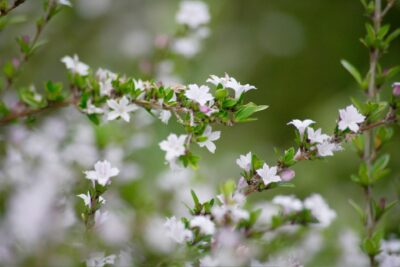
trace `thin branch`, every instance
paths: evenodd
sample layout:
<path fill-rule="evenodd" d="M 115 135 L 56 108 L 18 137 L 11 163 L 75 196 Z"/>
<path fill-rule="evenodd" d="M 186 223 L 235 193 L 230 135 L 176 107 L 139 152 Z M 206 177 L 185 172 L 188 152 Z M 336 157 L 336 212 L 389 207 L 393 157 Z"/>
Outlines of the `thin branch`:
<path fill-rule="evenodd" d="M 27 0 L 14 0 L 13 4 L 9 7 L 3 10 L 0 9 L 0 17 L 3 17 L 7 15 L 12 11 L 25 2 Z"/>

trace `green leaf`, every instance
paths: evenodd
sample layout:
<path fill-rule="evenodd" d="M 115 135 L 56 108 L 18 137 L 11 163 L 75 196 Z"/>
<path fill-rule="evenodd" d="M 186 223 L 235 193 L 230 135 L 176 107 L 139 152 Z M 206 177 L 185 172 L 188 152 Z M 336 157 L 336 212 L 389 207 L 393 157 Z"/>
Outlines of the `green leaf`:
<path fill-rule="evenodd" d="M 61 83 L 53 83 L 52 81 L 48 81 L 45 86 L 46 96 L 47 99 L 51 101 L 56 101 L 63 100 L 64 98 L 64 96 L 62 94 L 63 84 Z"/>
<path fill-rule="evenodd" d="M 362 221 L 366 221 L 365 220 L 366 217 L 364 212 L 362 208 L 356 203 L 351 199 L 348 200 L 348 201 L 351 206 L 353 207 L 360 217 Z"/>
<path fill-rule="evenodd" d="M 241 106 L 238 111 L 236 111 L 234 115 L 236 123 L 237 122 L 242 122 L 249 121 L 249 117 L 255 113 L 266 109 L 268 108 L 268 106 L 262 105 L 258 106 L 255 104 L 251 102 L 245 105 Z"/>
<path fill-rule="evenodd" d="M 400 36 L 400 28 L 398 29 L 397 29 L 388 35 L 388 36 L 385 41 L 386 44 L 388 45 L 394 40 L 398 37 Z"/>
<path fill-rule="evenodd" d="M 347 61 L 345 60 L 341 60 L 341 63 L 344 68 L 349 72 L 360 86 L 364 85 L 363 84 L 363 80 L 361 75 L 359 71 L 351 64 Z"/>

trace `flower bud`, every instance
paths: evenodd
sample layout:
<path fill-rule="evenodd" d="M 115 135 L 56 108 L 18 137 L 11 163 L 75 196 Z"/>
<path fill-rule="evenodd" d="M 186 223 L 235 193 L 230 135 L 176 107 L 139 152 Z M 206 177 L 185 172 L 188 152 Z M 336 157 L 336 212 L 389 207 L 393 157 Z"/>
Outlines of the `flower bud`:
<path fill-rule="evenodd" d="M 14 67 L 14 68 L 18 68 L 20 65 L 20 60 L 18 58 L 14 58 L 12 59 L 12 63 Z"/>
<path fill-rule="evenodd" d="M 203 106 L 199 106 L 201 107 L 199 108 L 201 112 L 206 114 L 207 113 L 212 110 L 207 106 L 205 105 L 201 105 Z"/>
<path fill-rule="evenodd" d="M 288 181 L 292 180 L 295 176 L 295 171 L 291 169 L 283 169 L 279 174 L 279 175 L 283 181 Z"/>
<path fill-rule="evenodd" d="M 392 84 L 393 89 L 392 94 L 397 97 L 400 97 L 400 82 L 396 82 Z"/>

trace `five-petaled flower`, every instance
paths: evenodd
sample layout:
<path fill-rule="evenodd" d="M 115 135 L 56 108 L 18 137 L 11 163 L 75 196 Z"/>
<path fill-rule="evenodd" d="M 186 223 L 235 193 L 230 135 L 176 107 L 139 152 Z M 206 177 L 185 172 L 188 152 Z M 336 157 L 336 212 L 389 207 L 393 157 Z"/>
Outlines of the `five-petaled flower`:
<path fill-rule="evenodd" d="M 170 162 L 175 160 L 177 158 L 185 154 L 185 147 L 186 135 L 180 135 L 179 137 L 175 134 L 170 134 L 167 138 L 167 140 L 165 140 L 159 143 L 160 148 L 165 151 L 166 151 L 165 159 Z"/>
<path fill-rule="evenodd" d="M 270 167 L 265 163 L 264 163 L 263 167 L 257 170 L 256 169 L 257 174 L 261 177 L 263 181 L 266 186 L 271 183 L 274 182 L 278 182 L 282 181 L 282 180 L 278 174 L 277 176 L 277 170 L 278 170 L 276 166 Z"/>
<path fill-rule="evenodd" d="M 98 161 L 94 166 L 94 170 L 86 171 L 84 172 L 86 176 L 86 178 L 93 181 L 97 181 L 100 185 L 104 186 L 110 183 L 110 178 L 115 176 L 119 174 L 119 170 L 116 168 L 111 166 L 111 165 L 108 161 L 104 160 L 105 161 Z"/>
<path fill-rule="evenodd" d="M 246 171 L 250 171 L 251 167 L 252 159 L 252 153 L 250 152 L 245 155 L 240 155 L 240 156 L 236 161 L 237 165 L 242 169 Z"/>
<path fill-rule="evenodd" d="M 207 102 L 212 100 L 214 99 L 213 97 L 209 92 L 210 88 L 207 86 L 203 85 L 199 86 L 195 84 L 191 84 L 187 86 L 189 89 L 185 92 L 185 96 L 189 99 L 194 101 L 198 103 L 202 106 L 204 106 Z"/>
<path fill-rule="evenodd" d="M 68 56 L 64 56 L 61 60 L 61 62 L 65 64 L 67 69 L 74 73 L 84 76 L 88 75 L 89 73 L 89 66 L 84 63 L 80 61 L 79 62 L 79 58 L 76 54 L 72 57 Z"/>
<path fill-rule="evenodd" d="M 176 242 L 181 244 L 187 241 L 190 241 L 193 237 L 193 233 L 189 230 L 185 228 L 185 226 L 182 221 L 178 220 L 177 220 L 175 216 L 168 218 L 164 224 L 164 228 L 165 227 L 167 232 L 167 236 Z"/>
<path fill-rule="evenodd" d="M 338 125 L 339 129 L 343 131 L 347 129 L 347 128 L 351 130 L 351 131 L 355 133 L 358 132 L 360 123 L 364 122 L 365 118 L 353 105 L 349 105 L 351 106 L 348 106 L 344 109 L 340 109 L 339 112 L 340 116 L 340 120 Z"/>
<path fill-rule="evenodd" d="M 117 101 L 113 99 L 107 100 L 107 105 L 113 110 L 108 113 L 108 115 L 107 119 L 110 120 L 114 120 L 120 117 L 127 122 L 131 121 L 130 120 L 129 112 L 133 112 L 139 108 L 137 106 L 133 104 L 129 104 L 129 101 L 127 97 L 123 96 L 119 101 Z"/>
<path fill-rule="evenodd" d="M 329 156 L 333 156 L 333 152 L 338 150 L 336 144 L 328 142 L 329 141 L 324 141 L 323 143 L 319 144 L 317 144 L 317 149 L 318 155 L 322 157 Z"/>
<path fill-rule="evenodd" d="M 303 138 L 304 133 L 307 127 L 308 127 L 315 122 L 309 119 L 307 119 L 303 121 L 296 119 L 288 123 L 288 125 L 292 125 L 296 127 L 298 130 L 301 138 Z"/>
<path fill-rule="evenodd" d="M 197 142 L 200 147 L 204 147 L 204 146 L 212 153 L 214 153 L 216 149 L 216 145 L 212 142 L 218 140 L 220 137 L 221 132 L 219 131 L 212 132 L 212 130 L 211 126 L 208 125 L 204 131 L 202 137 L 207 139 L 205 139 L 204 141 Z"/>

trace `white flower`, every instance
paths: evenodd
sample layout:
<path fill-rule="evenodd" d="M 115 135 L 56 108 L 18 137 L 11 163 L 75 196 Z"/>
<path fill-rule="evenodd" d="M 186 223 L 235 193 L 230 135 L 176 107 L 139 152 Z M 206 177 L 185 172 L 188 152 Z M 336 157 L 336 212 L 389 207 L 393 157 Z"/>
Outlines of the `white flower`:
<path fill-rule="evenodd" d="M 219 260 L 217 258 L 213 258 L 210 256 L 205 256 L 204 258 L 200 259 L 200 267 L 217 267 L 221 266 Z"/>
<path fill-rule="evenodd" d="M 356 132 L 360 129 L 358 124 L 364 122 L 365 118 L 353 105 L 349 105 L 351 106 L 348 106 L 344 109 L 340 109 L 339 112 L 340 116 L 340 120 L 338 125 L 340 130 L 345 131 L 348 127 L 352 132 Z"/>
<path fill-rule="evenodd" d="M 318 225 L 322 227 L 326 227 L 330 225 L 330 224 L 336 217 L 336 212 L 330 208 L 322 197 L 318 194 L 314 194 L 304 200 L 304 206 L 305 208 L 310 210 L 313 216 L 319 221 Z"/>
<path fill-rule="evenodd" d="M 141 91 L 145 90 L 145 86 L 144 82 L 140 79 L 136 79 L 138 80 L 133 80 L 135 87 L 135 89 L 139 89 Z"/>
<path fill-rule="evenodd" d="M 107 105 L 113 110 L 108 113 L 108 120 L 114 120 L 120 117 L 127 122 L 131 121 L 130 120 L 129 112 L 131 112 L 137 110 L 138 108 L 137 106 L 133 104 L 129 104 L 129 100 L 124 96 L 118 101 L 114 100 L 115 99 L 107 100 Z"/>
<path fill-rule="evenodd" d="M 198 54 L 201 48 L 201 44 L 199 39 L 192 36 L 188 36 L 190 37 L 184 37 L 175 39 L 172 45 L 172 49 L 174 52 L 187 58 L 191 58 Z"/>
<path fill-rule="evenodd" d="M 185 24 L 192 28 L 196 28 L 200 26 L 209 22 L 210 18 L 210 16 L 207 4 L 201 1 L 182 1 L 180 4 L 180 8 L 176 16 L 176 19 L 177 23 L 181 24 Z"/>
<path fill-rule="evenodd" d="M 219 77 L 215 75 L 210 75 L 210 77 L 211 78 L 207 79 L 207 82 L 211 83 L 217 86 L 219 84 L 223 85 L 225 88 L 230 79 L 231 79 L 229 75 L 226 73 L 224 77 Z"/>
<path fill-rule="evenodd" d="M 96 226 L 100 227 L 98 226 L 100 226 L 104 225 L 107 221 L 109 217 L 109 213 L 106 211 L 103 212 L 99 210 L 98 209 L 95 213 L 95 221 L 94 219 Z"/>
<path fill-rule="evenodd" d="M 305 130 L 308 127 L 315 122 L 309 119 L 307 119 L 303 121 L 296 119 L 288 123 L 288 125 L 294 125 L 298 130 L 301 138 L 303 137 Z"/>
<path fill-rule="evenodd" d="M 277 175 L 277 168 L 276 166 L 272 167 L 269 167 L 265 162 L 263 166 L 261 169 L 256 170 L 257 174 L 262 178 L 265 185 L 267 185 L 273 182 L 277 182 L 282 181 L 279 175 Z"/>
<path fill-rule="evenodd" d="M 190 230 L 186 229 L 182 221 L 178 220 L 174 216 L 170 218 L 167 218 L 166 223 L 165 221 L 164 226 L 166 229 L 168 237 L 175 241 L 176 242 L 181 244 L 184 242 L 189 241 L 193 238 L 193 234 Z"/>
<path fill-rule="evenodd" d="M 108 161 L 104 160 L 105 161 L 98 161 L 94 166 L 94 170 L 89 171 L 85 171 L 86 178 L 95 181 L 97 181 L 99 184 L 104 186 L 109 183 L 111 177 L 113 177 L 119 174 L 119 170 L 115 167 L 111 167 L 111 165 Z"/>
<path fill-rule="evenodd" d="M 202 136 L 208 138 L 205 140 L 197 143 L 201 147 L 207 146 L 205 147 L 212 153 L 214 153 L 216 149 L 216 147 L 214 143 L 212 142 L 218 140 L 220 137 L 221 132 L 219 131 L 212 132 L 212 130 L 211 126 L 208 125 L 204 131 Z"/>
<path fill-rule="evenodd" d="M 104 113 L 104 110 L 101 108 L 97 107 L 91 103 L 91 102 L 90 98 L 87 102 L 86 107 L 86 109 L 82 110 L 88 114 L 100 114 Z"/>
<path fill-rule="evenodd" d="M 86 266 L 89 267 L 103 267 L 108 264 L 115 264 L 116 256 L 117 255 L 111 255 L 107 256 L 106 257 L 104 252 L 99 252 L 101 253 L 93 253 L 87 261 L 86 259 Z"/>
<path fill-rule="evenodd" d="M 235 98 L 238 99 L 241 95 L 243 93 L 253 89 L 255 89 L 257 88 L 253 86 L 248 84 L 244 85 L 240 84 L 241 83 L 235 80 L 232 76 L 226 84 L 225 87 L 233 89 L 235 92 Z"/>
<path fill-rule="evenodd" d="M 103 81 L 99 81 L 99 85 L 100 93 L 101 96 L 110 96 L 113 89 L 112 81 L 109 79 Z"/>
<path fill-rule="evenodd" d="M 187 98 L 196 102 L 203 106 L 209 101 L 211 101 L 214 99 L 213 97 L 209 92 L 210 88 L 208 86 L 202 85 L 199 88 L 199 86 L 195 84 L 191 84 L 189 85 L 188 86 L 189 90 L 186 90 L 185 95 Z"/>
<path fill-rule="evenodd" d="M 96 72 L 96 77 L 98 80 L 99 81 L 104 81 L 108 80 L 112 81 L 116 79 L 117 79 L 118 75 L 116 73 L 112 72 L 111 71 L 107 69 L 99 68 Z"/>
<path fill-rule="evenodd" d="M 159 115 L 160 120 L 163 122 L 163 123 L 168 124 L 169 119 L 171 118 L 171 114 L 172 115 L 170 111 L 166 110 L 162 110 Z"/>
<path fill-rule="evenodd" d="M 81 198 L 84 202 L 85 206 L 88 206 L 86 207 L 91 208 L 91 196 L 89 190 L 86 195 L 84 194 L 77 195 L 77 197 Z M 105 204 L 106 201 L 105 200 L 101 195 L 99 198 L 99 203 L 101 204 Z"/>
<path fill-rule="evenodd" d="M 328 141 L 324 141 L 323 143 L 319 144 L 317 144 L 317 147 L 318 155 L 322 157 L 329 156 L 333 156 L 333 152 L 337 151 L 338 148 L 336 144 L 335 143 L 331 143 Z"/>
<path fill-rule="evenodd" d="M 58 0 L 59 4 L 62 5 L 68 6 L 72 7 L 72 5 L 70 1 L 68 0 Z"/>
<path fill-rule="evenodd" d="M 200 230 L 200 232 L 206 235 L 210 235 L 214 234 L 215 230 L 215 225 L 208 217 L 202 216 L 195 216 L 190 222 L 190 227 L 195 228 L 193 227 L 198 227 Z"/>
<path fill-rule="evenodd" d="M 160 148 L 164 151 L 166 151 L 166 154 L 165 159 L 170 162 L 181 156 L 185 154 L 185 147 L 186 135 L 182 135 L 178 136 L 174 134 L 170 134 L 167 139 L 159 143 Z"/>
<path fill-rule="evenodd" d="M 76 73 L 83 76 L 88 75 L 89 71 L 89 66 L 79 61 L 79 58 L 76 54 L 72 57 L 68 56 L 64 56 L 61 60 L 61 62 L 65 64 L 67 69 L 71 71 L 72 73 Z"/>
<path fill-rule="evenodd" d="M 237 165 L 242 169 L 248 172 L 251 168 L 252 158 L 252 153 L 250 152 L 245 155 L 240 155 L 240 156 L 236 161 Z"/>
<path fill-rule="evenodd" d="M 279 205 L 283 207 L 285 213 L 289 213 L 295 211 L 299 211 L 303 209 L 303 205 L 301 201 L 297 198 L 293 196 L 275 196 L 272 201 L 274 204 Z"/>
<path fill-rule="evenodd" d="M 322 143 L 331 137 L 327 136 L 329 135 L 323 134 L 321 133 L 321 129 L 314 130 L 313 128 L 309 127 L 308 126 L 307 131 L 308 138 L 312 144 L 315 143 Z"/>
<path fill-rule="evenodd" d="M 224 204 L 220 206 L 213 206 L 211 210 L 211 212 L 216 221 L 222 224 L 228 215 L 230 219 L 231 219 L 233 223 L 236 223 L 243 219 L 245 220 L 249 218 L 249 212 L 241 208 L 237 205 L 232 205 Z"/>

